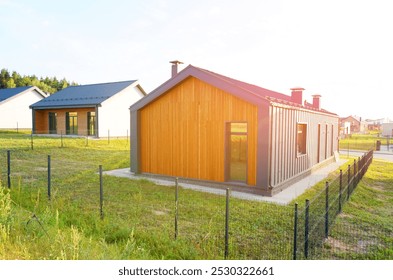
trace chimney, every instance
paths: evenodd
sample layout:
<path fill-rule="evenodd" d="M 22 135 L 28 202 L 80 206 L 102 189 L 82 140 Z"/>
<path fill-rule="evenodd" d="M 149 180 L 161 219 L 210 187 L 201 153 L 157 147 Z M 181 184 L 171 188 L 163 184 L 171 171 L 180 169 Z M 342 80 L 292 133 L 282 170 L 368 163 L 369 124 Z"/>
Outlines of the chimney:
<path fill-rule="evenodd" d="M 312 105 L 315 109 L 320 110 L 321 108 L 321 95 L 319 95 L 315 94 L 317 95 L 312 95 L 313 99 L 313 101 Z"/>
<path fill-rule="evenodd" d="M 182 64 L 184 63 L 177 60 L 173 60 L 175 61 L 170 61 L 170 62 L 172 65 L 172 77 L 171 75 L 172 79 L 176 74 L 177 76 L 178 70 L 178 64 Z"/>
<path fill-rule="evenodd" d="M 303 98 L 302 94 L 305 89 L 300 87 L 294 87 L 296 88 L 291 88 L 291 101 L 298 104 L 303 105 Z"/>

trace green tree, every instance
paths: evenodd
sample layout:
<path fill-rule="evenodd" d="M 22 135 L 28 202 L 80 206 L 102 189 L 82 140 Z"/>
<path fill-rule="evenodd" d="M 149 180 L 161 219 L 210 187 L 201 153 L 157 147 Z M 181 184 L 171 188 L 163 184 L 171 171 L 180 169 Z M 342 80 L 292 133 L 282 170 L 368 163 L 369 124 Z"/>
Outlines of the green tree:
<path fill-rule="evenodd" d="M 55 77 L 50 78 L 48 77 L 43 78 L 43 77 L 38 78 L 36 75 L 21 75 L 15 71 L 12 72 L 12 76 L 7 69 L 2 69 L 0 72 L 0 88 L 12 88 L 24 86 L 36 86 L 45 92 L 52 94 L 69 86 L 70 85 L 77 85 L 77 83 L 68 81 L 64 78 L 60 81 Z"/>
<path fill-rule="evenodd" d="M 13 78 L 11 78 L 7 81 L 6 86 L 6 88 L 15 88 L 16 86 L 16 85 Z"/>

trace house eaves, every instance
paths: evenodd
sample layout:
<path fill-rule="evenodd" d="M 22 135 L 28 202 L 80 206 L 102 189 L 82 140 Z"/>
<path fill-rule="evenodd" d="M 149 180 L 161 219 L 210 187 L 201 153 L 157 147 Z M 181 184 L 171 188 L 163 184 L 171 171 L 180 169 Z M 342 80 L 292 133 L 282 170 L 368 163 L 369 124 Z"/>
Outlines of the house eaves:
<path fill-rule="evenodd" d="M 325 110 L 318 110 L 310 106 L 307 106 L 293 102 L 290 96 L 237 80 L 197 67 L 190 65 L 176 75 L 154 90 L 149 94 L 134 104 L 130 108 L 131 111 L 136 111 L 144 107 L 186 79 L 192 76 L 224 91 L 231 94 L 236 97 L 257 106 L 264 104 L 285 107 L 299 110 L 303 110 L 321 114 L 336 115 Z"/>
<path fill-rule="evenodd" d="M 34 91 L 36 92 L 44 98 L 46 98 L 48 95 L 35 86 L 27 86 L 23 87 L 13 88 L 0 90 L 1 91 L 4 93 L 4 92 L 8 92 L 5 94 L 0 94 L 0 104 L 7 102 L 24 94 L 27 92 Z"/>

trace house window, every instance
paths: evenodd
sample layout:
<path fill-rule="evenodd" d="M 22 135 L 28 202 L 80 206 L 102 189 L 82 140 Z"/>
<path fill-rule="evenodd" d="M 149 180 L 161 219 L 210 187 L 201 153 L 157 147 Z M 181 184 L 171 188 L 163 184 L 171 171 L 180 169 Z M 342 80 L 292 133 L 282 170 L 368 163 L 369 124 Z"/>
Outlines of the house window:
<path fill-rule="evenodd" d="M 242 123 L 228 123 L 227 126 L 227 177 L 229 181 L 246 182 L 247 180 L 247 147 L 248 143 L 247 138 L 247 123 Z"/>
<path fill-rule="evenodd" d="M 96 113 L 94 112 L 88 112 L 87 115 L 87 120 L 88 134 L 89 136 L 93 136 L 96 135 L 96 117 Z"/>
<path fill-rule="evenodd" d="M 53 112 L 49 112 L 49 134 L 57 134 L 57 113 Z"/>
<path fill-rule="evenodd" d="M 66 115 L 66 134 L 71 135 L 77 135 L 78 133 L 78 117 L 77 112 L 67 112 Z"/>
<path fill-rule="evenodd" d="M 307 124 L 298 123 L 297 126 L 297 154 L 298 156 L 306 154 L 306 150 L 307 130 Z"/>

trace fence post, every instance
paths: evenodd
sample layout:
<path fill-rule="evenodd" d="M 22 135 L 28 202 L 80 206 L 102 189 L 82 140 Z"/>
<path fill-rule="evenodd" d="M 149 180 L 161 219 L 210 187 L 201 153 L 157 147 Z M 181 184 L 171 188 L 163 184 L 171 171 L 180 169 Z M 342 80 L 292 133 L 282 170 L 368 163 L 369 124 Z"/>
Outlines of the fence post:
<path fill-rule="evenodd" d="M 102 165 L 99 165 L 99 172 L 100 188 L 100 216 L 102 220 L 104 218 L 103 207 L 103 186 L 102 169 Z"/>
<path fill-rule="evenodd" d="M 309 233 L 309 211 L 310 203 L 308 199 L 306 199 L 305 219 L 305 234 L 304 251 L 305 256 L 306 260 L 308 258 L 309 240 L 308 241 Z"/>
<path fill-rule="evenodd" d="M 228 258 L 229 244 L 229 201 L 230 191 L 228 187 L 226 190 L 226 205 L 225 222 L 225 247 L 224 258 L 226 259 Z"/>
<path fill-rule="evenodd" d="M 31 142 L 31 150 L 35 149 L 34 148 L 33 137 L 33 131 L 31 134 L 31 138 L 30 136 L 31 140 L 30 138 Z"/>
<path fill-rule="evenodd" d="M 175 181 L 175 240 L 177 239 L 178 233 L 178 178 L 176 178 Z"/>
<path fill-rule="evenodd" d="M 61 146 L 63 149 L 63 131 L 61 131 Z"/>
<path fill-rule="evenodd" d="M 11 188 L 11 157 L 10 150 L 7 150 L 7 176 L 8 188 Z"/>
<path fill-rule="evenodd" d="M 343 212 L 342 211 L 342 182 L 343 176 L 342 169 L 340 169 L 339 182 L 339 213 Z"/>
<path fill-rule="evenodd" d="M 329 230 L 329 184 L 326 180 L 325 187 L 325 238 L 328 238 Z"/>
<path fill-rule="evenodd" d="M 353 184 L 353 188 L 354 190 L 357 184 L 357 162 L 355 158 L 354 161 L 354 177 Z"/>
<path fill-rule="evenodd" d="M 350 165 L 348 165 L 348 177 L 347 192 L 347 200 L 349 200 L 350 192 L 350 188 L 351 172 Z"/>
<path fill-rule="evenodd" d="M 52 156 L 48 155 L 48 171 L 47 169 L 48 173 L 48 199 L 51 200 L 51 157 Z"/>
<path fill-rule="evenodd" d="M 293 256 L 293 260 L 296 260 L 297 258 L 297 240 L 298 222 L 298 203 L 295 203 L 294 218 L 294 239 Z"/>

